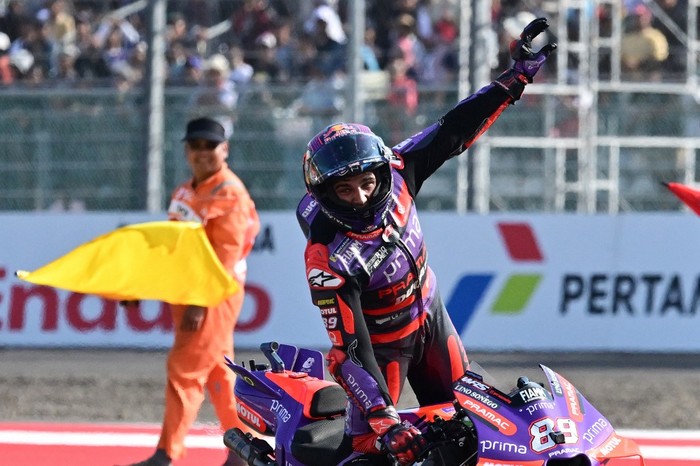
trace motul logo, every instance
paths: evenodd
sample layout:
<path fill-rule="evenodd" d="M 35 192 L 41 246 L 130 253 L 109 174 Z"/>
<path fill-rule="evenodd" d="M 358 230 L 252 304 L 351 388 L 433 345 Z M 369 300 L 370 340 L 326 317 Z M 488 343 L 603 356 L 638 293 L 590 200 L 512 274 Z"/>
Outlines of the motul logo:
<path fill-rule="evenodd" d="M 236 408 L 237 412 L 242 419 L 248 424 L 256 428 L 260 431 L 265 431 L 265 425 L 259 415 L 239 401 L 236 404 Z"/>

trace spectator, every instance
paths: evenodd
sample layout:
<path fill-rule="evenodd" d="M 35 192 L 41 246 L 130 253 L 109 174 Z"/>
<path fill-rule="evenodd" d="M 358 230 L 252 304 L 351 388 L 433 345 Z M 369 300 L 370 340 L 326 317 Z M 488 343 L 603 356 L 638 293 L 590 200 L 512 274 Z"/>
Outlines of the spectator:
<path fill-rule="evenodd" d="M 208 0 L 184 0 L 184 4 L 181 8 L 184 17 L 187 18 L 188 22 L 192 29 L 212 27 L 217 21 L 215 14 L 219 7 L 220 2 Z"/>
<path fill-rule="evenodd" d="M 76 27 L 77 35 L 75 44 L 78 50 L 78 54 L 75 61 L 75 69 L 81 79 L 90 82 L 94 79 L 106 78 L 112 75 L 102 53 L 101 47 L 93 33 L 91 18 L 87 12 L 82 12 L 77 16 Z"/>
<path fill-rule="evenodd" d="M 345 50 L 347 39 L 339 14 L 330 4 L 329 0 L 314 0 L 314 8 L 311 14 L 303 24 L 304 33 L 311 37 L 318 52 L 318 59 L 322 61 L 321 66 L 324 73 L 331 74 L 344 69 L 346 59 Z"/>
<path fill-rule="evenodd" d="M 385 124 L 389 126 L 389 133 L 393 140 L 398 140 L 406 134 L 412 134 L 415 128 L 411 122 L 415 120 L 418 103 L 418 95 L 417 84 L 415 80 L 408 76 L 408 65 L 400 58 L 395 58 L 390 64 L 388 68 L 390 79 L 390 88 L 387 97 L 387 114 L 383 120 Z"/>
<path fill-rule="evenodd" d="M 662 32 L 668 41 L 669 47 L 669 56 L 664 67 L 665 75 L 676 74 L 678 79 L 686 71 L 687 51 L 687 47 L 684 42 L 681 35 L 688 35 L 688 0 L 661 0 L 657 2 L 663 12 L 676 27 L 669 26 L 666 21 L 661 21 L 658 17 L 654 17 L 652 23 L 652 27 Z"/>
<path fill-rule="evenodd" d="M 183 80 L 181 84 L 185 86 L 196 86 L 200 84 L 202 77 L 202 60 L 199 56 L 195 55 L 190 55 L 187 60 L 184 66 L 184 73 Z"/>
<path fill-rule="evenodd" d="M 47 4 L 47 22 L 48 34 L 51 40 L 58 45 L 59 49 L 63 47 L 74 43 L 76 38 L 76 25 L 74 17 L 67 11 L 66 5 L 64 0 L 50 0 Z"/>
<path fill-rule="evenodd" d="M 166 53 L 167 69 L 167 84 L 180 85 L 184 79 L 185 67 L 188 57 L 188 52 L 181 42 L 174 42 L 168 46 Z"/>
<path fill-rule="evenodd" d="M 373 25 L 371 23 L 366 26 L 364 34 L 364 42 L 360 51 L 362 58 L 364 69 L 370 71 L 380 71 L 381 69 L 378 56 L 379 50 L 376 44 L 376 31 Z"/>
<path fill-rule="evenodd" d="M 285 77 L 282 73 L 282 69 L 277 60 L 277 41 L 275 35 L 271 32 L 264 32 L 255 42 L 255 60 L 250 63 L 252 65 L 258 78 L 265 82 L 279 82 L 283 81 Z"/>
<path fill-rule="evenodd" d="M 420 73 L 420 63 L 424 56 L 425 52 L 425 47 L 414 32 L 415 24 L 415 19 L 409 14 L 403 14 L 397 18 L 394 28 L 395 34 L 394 48 L 390 56 L 392 60 L 396 58 L 402 59 L 407 68 L 407 75 L 417 80 Z"/>
<path fill-rule="evenodd" d="M 408 14 L 414 19 L 415 25 L 415 33 L 422 43 L 426 44 L 433 40 L 434 32 L 434 26 L 431 15 L 432 15 L 431 0 L 395 0 L 395 12 L 394 17 L 398 17 L 404 14 Z"/>
<path fill-rule="evenodd" d="M 100 23 L 94 34 L 97 46 L 101 47 L 105 47 L 109 37 L 119 37 L 120 42 L 122 47 L 130 47 L 136 45 L 141 39 L 140 35 L 136 28 L 128 21 L 124 19 L 120 19 L 110 16 L 106 16 Z M 120 31 L 116 36 L 115 31 Z"/>
<path fill-rule="evenodd" d="M 257 40 L 261 35 L 274 29 L 274 22 L 277 16 L 275 10 L 269 6 L 269 0 L 244 0 L 243 4 L 238 11 L 235 11 L 231 19 L 232 24 L 231 31 L 233 35 L 232 39 L 239 43 L 244 50 L 250 50 L 254 48 Z"/>
<path fill-rule="evenodd" d="M 654 80 L 659 79 L 662 66 L 668 57 L 669 49 L 668 41 L 661 31 L 651 26 L 652 14 L 646 6 L 640 5 L 631 12 L 624 20 L 624 31 L 622 36 L 620 53 L 623 77 L 633 80 Z"/>
<path fill-rule="evenodd" d="M 20 0 L 11 0 L 7 5 L 4 14 L 4 16 L 0 17 L 0 30 L 7 34 L 11 43 L 20 37 L 22 28 L 24 24 L 30 21 L 30 19 L 25 10 L 24 2 Z"/>
<path fill-rule="evenodd" d="M 234 112 L 238 97 L 232 83 L 229 79 L 230 67 L 228 60 L 221 54 L 214 54 L 203 64 L 203 77 L 190 102 L 190 106 L 193 117 L 207 115 L 214 117 L 224 126 L 228 139 L 233 134 L 234 126 Z"/>
<path fill-rule="evenodd" d="M 116 27 L 111 29 L 106 37 L 102 51 L 103 58 L 112 76 L 123 76 L 128 78 L 131 72 L 131 68 L 129 64 L 129 59 L 132 49 L 136 44 L 131 42 L 125 36 L 122 28 Z"/>
<path fill-rule="evenodd" d="M 195 51 L 197 47 L 196 39 L 188 27 L 186 19 L 183 14 L 177 13 L 173 15 L 172 20 L 167 29 L 166 34 L 166 41 L 169 47 L 178 46 L 182 48 L 188 53 Z"/>
<path fill-rule="evenodd" d="M 177 221 L 195 221 L 202 224 L 215 253 L 227 272 L 237 279 L 242 288 L 217 306 L 208 308 L 195 305 L 170 305 L 174 324 L 174 341 L 167 360 L 167 384 L 165 394 L 165 410 L 161 433 L 156 451 L 150 458 L 131 466 L 169 466 L 172 461 L 185 456 L 184 440 L 204 400 L 204 390 L 207 390 L 223 431 L 235 427 L 245 428 L 238 417 L 233 393 L 235 377 L 225 363 L 224 356 L 234 359 L 234 330 L 242 307 L 246 274 L 246 257 L 252 249 L 259 227 L 257 212 L 245 186 L 226 164 L 229 153 L 229 143 L 223 127 L 211 118 L 200 118 L 189 121 L 184 141 L 186 158 L 193 177 L 174 190 L 168 212 L 169 219 Z M 247 464 L 230 450 L 225 466 L 237 466 Z"/>
<path fill-rule="evenodd" d="M 417 79 L 421 84 L 435 88 L 438 102 L 442 103 L 445 88 L 449 85 L 456 82 L 456 75 L 458 71 L 457 54 L 455 43 L 458 33 L 458 27 L 451 11 L 446 9 L 443 14 L 435 24 L 435 31 L 432 40 L 426 42 L 423 60 L 420 67 L 421 72 Z"/>
<path fill-rule="evenodd" d="M 293 76 L 298 78 L 298 71 L 297 66 L 299 58 L 299 40 L 294 34 L 293 23 L 287 19 L 278 21 L 275 31 L 275 36 L 277 41 L 276 52 L 276 61 L 280 69 L 280 77 L 279 81 L 284 82 L 288 82 Z"/>
<path fill-rule="evenodd" d="M 304 23 L 304 31 L 309 35 L 314 36 L 318 34 L 322 28 L 324 35 L 337 44 L 345 44 L 347 41 L 347 37 L 343 28 L 342 22 L 339 15 L 335 9 L 331 7 L 328 0 L 314 0 L 315 6 L 310 16 Z"/>
<path fill-rule="evenodd" d="M 299 98 L 293 103 L 292 107 L 296 114 L 303 116 L 307 116 L 311 118 L 313 128 L 324 127 L 335 121 L 342 111 L 344 100 L 343 92 L 344 80 L 339 73 L 327 74 L 320 66 L 318 62 L 312 61 L 306 64 L 305 75 L 309 78 L 305 85 Z"/>
<path fill-rule="evenodd" d="M 26 58 L 26 54 L 20 52 L 23 50 L 30 53 L 33 59 L 31 68 L 39 68 L 34 73 L 41 73 L 44 77 L 48 76 L 51 66 L 51 60 L 54 49 L 54 45 L 48 38 L 45 33 L 46 29 L 44 24 L 37 20 L 30 20 L 29 22 L 23 23 L 21 28 L 20 37 L 11 44 L 10 51 L 10 56 L 16 56 L 19 52 Z M 23 72 L 24 77 L 28 76 L 29 68 L 26 68 Z"/>
<path fill-rule="evenodd" d="M 245 61 L 245 51 L 240 47 L 235 45 L 230 48 L 229 53 L 231 68 L 229 77 L 238 93 L 240 94 L 253 77 L 254 71 L 253 67 L 249 63 Z"/>
<path fill-rule="evenodd" d="M 56 87 L 70 88 L 75 86 L 78 82 L 79 76 L 75 68 L 75 63 L 78 52 L 76 45 L 68 45 L 63 47 L 58 54 L 56 67 L 52 71 L 50 76 L 52 85 Z"/>
<path fill-rule="evenodd" d="M 10 86 L 14 81 L 14 77 L 8 53 L 10 46 L 10 40 L 8 35 L 3 32 L 0 32 L 0 84 L 3 86 Z"/>

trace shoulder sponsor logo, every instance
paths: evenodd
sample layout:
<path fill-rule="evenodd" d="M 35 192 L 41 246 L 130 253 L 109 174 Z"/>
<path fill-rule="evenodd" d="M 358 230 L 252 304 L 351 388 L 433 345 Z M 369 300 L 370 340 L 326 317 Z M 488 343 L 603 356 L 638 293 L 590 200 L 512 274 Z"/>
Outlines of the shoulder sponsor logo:
<path fill-rule="evenodd" d="M 307 279 L 311 288 L 332 289 L 338 288 L 343 285 L 344 281 L 340 276 L 331 273 L 317 268 L 312 268 L 307 271 Z"/>
<path fill-rule="evenodd" d="M 307 218 L 317 205 L 317 203 L 315 200 L 311 200 L 307 206 L 305 208 L 301 215 L 303 218 Z"/>

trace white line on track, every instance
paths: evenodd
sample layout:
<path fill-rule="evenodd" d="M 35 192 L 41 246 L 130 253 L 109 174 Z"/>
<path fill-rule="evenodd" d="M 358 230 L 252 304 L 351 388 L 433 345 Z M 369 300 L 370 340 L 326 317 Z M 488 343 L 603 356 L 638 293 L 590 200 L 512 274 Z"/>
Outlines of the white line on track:
<path fill-rule="evenodd" d="M 64 432 L 29 430 L 0 430 L 0 444 L 91 446 L 149 447 L 157 443 L 159 435 L 154 433 L 131 433 L 117 432 L 113 433 L 101 432 L 97 433 L 89 432 Z M 657 440 L 661 443 L 665 440 L 698 440 L 698 446 L 685 446 L 641 445 L 640 449 L 645 459 L 692 460 L 700 460 L 700 431 L 656 431 L 634 430 L 619 430 L 618 434 L 635 439 Z M 224 445 L 221 435 L 211 435 L 191 434 L 186 437 L 186 446 L 190 448 L 219 449 Z"/>

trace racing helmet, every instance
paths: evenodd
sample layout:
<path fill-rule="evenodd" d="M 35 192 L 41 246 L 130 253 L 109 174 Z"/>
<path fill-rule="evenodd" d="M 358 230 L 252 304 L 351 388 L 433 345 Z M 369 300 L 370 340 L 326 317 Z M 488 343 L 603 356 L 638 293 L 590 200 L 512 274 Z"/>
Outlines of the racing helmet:
<path fill-rule="evenodd" d="M 392 198 L 391 149 L 385 146 L 383 140 L 364 125 L 351 123 L 339 123 L 328 126 L 309 141 L 303 161 L 304 180 L 308 192 L 318 203 L 327 216 L 341 227 L 354 232 L 363 233 L 375 230 L 382 225 L 393 204 Z M 347 175 L 354 175 L 369 171 L 373 172 L 377 179 L 377 187 L 368 202 L 360 207 L 355 207 L 339 199 L 332 188 L 335 181 Z"/>

